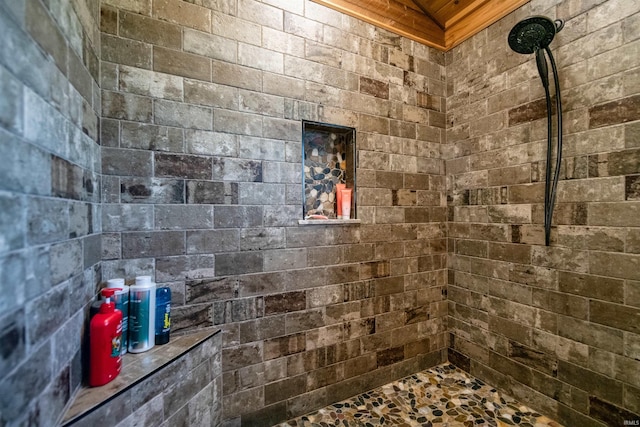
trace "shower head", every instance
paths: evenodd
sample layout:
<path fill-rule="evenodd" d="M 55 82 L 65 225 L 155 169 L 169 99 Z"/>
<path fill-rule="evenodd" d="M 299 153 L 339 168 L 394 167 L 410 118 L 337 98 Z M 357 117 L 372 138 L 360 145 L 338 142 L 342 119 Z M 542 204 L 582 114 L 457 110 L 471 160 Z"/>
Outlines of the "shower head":
<path fill-rule="evenodd" d="M 563 29 L 564 23 L 562 20 L 556 20 L 555 22 L 548 18 L 543 16 L 534 16 L 523 20 L 515 25 L 509 34 L 508 38 L 508 42 L 511 49 L 518 53 L 525 54 L 533 53 L 537 50 L 546 48 L 552 41 L 556 33 Z"/>
<path fill-rule="evenodd" d="M 550 242 L 551 228 L 558 181 L 562 157 L 562 112 L 559 80 L 554 58 L 549 46 L 557 32 L 563 28 L 564 22 L 560 19 L 553 21 L 545 16 L 534 16 L 519 22 L 513 27 L 508 36 L 508 43 L 512 50 L 518 53 L 525 54 L 535 53 L 536 65 L 544 87 L 547 112 L 547 147 L 545 183 L 544 217 L 545 245 L 549 246 Z M 553 73 L 556 101 L 557 135 L 557 149 L 555 169 L 552 180 L 551 166 L 552 162 L 552 114 L 547 62 L 547 55 L 550 61 Z"/>

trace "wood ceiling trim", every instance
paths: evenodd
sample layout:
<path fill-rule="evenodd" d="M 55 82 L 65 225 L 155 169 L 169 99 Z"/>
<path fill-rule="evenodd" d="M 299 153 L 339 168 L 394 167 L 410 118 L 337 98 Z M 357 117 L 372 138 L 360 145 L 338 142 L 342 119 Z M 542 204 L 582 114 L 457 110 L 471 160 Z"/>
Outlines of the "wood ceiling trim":
<path fill-rule="evenodd" d="M 440 26 L 445 30 L 456 21 L 464 17 L 479 6 L 482 3 L 490 1 L 491 0 L 412 0 L 416 3 L 421 5 L 421 9 L 428 11 L 428 16 L 439 22 Z"/>
<path fill-rule="evenodd" d="M 341 12 L 439 50 L 446 51 L 456 46 L 473 35 L 530 1 L 531 0 L 460 0 L 456 2 L 452 0 L 311 0 L 317 3 Z"/>
<path fill-rule="evenodd" d="M 445 30 L 445 41 L 446 49 L 448 50 L 456 46 L 483 29 L 489 26 L 503 17 L 530 1 L 531 0 L 492 0 L 485 2 L 463 19 L 458 20 Z"/>
<path fill-rule="evenodd" d="M 444 31 L 433 21 L 419 11 L 409 7 L 395 0 L 312 0 L 315 2 L 372 24 L 421 43 L 445 51 L 444 36 Z"/>

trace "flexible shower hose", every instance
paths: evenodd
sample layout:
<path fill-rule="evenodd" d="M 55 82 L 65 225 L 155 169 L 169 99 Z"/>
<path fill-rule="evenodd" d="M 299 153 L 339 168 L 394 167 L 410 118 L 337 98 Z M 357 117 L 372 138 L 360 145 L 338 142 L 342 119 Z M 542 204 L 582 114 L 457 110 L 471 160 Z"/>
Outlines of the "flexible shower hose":
<path fill-rule="evenodd" d="M 553 176 L 553 180 L 551 180 L 551 167 L 553 150 L 552 139 L 552 119 L 551 98 L 549 88 L 541 74 L 545 91 L 546 104 L 547 108 L 547 148 L 546 167 L 544 223 L 545 233 L 545 245 L 549 246 L 550 242 L 551 226 L 562 159 L 562 112 L 560 88 L 556 64 L 553 56 L 548 46 L 544 48 L 549 57 L 552 69 L 554 81 L 556 100 L 557 132 L 557 141 L 555 169 Z M 546 60 L 544 59 L 546 66 Z"/>

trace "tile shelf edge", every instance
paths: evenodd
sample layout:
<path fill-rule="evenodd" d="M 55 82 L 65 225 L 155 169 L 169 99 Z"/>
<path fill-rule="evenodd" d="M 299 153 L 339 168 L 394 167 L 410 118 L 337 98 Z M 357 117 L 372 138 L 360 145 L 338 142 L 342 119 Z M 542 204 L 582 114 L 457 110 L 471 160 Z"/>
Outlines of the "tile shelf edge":
<path fill-rule="evenodd" d="M 327 220 L 322 219 L 318 220 L 317 218 L 313 220 L 298 220 L 298 225 L 350 225 L 361 224 L 361 219 L 325 219 Z"/>
<path fill-rule="evenodd" d="M 209 328 L 173 337 L 169 343 L 157 346 L 145 353 L 134 354 L 128 353 L 124 355 L 121 374 L 108 384 L 98 387 L 89 387 L 84 385 L 75 393 L 68 406 L 61 421 L 61 426 L 68 426 L 73 424 L 119 395 L 126 392 L 139 383 L 196 348 L 215 335 L 222 331 L 218 328 Z"/>

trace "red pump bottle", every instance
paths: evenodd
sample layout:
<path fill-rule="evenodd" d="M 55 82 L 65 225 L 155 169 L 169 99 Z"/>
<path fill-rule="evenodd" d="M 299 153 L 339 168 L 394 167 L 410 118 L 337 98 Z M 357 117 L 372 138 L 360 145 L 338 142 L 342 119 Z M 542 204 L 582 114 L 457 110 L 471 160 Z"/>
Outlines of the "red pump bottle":
<path fill-rule="evenodd" d="M 115 304 L 111 301 L 111 297 L 115 294 L 115 289 L 103 289 L 102 294 L 107 300 L 101 305 L 99 313 L 92 318 L 90 324 L 90 364 L 89 385 L 93 387 L 104 385 L 113 380 L 120 373 L 121 367 L 121 359 L 120 350 L 122 339 L 122 312 L 115 309 Z"/>

